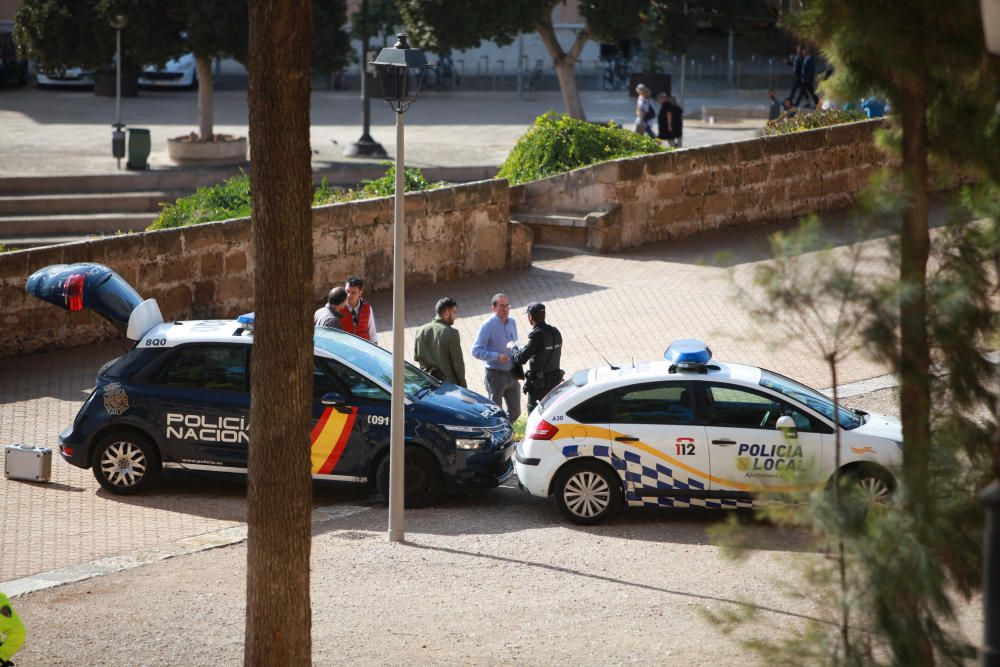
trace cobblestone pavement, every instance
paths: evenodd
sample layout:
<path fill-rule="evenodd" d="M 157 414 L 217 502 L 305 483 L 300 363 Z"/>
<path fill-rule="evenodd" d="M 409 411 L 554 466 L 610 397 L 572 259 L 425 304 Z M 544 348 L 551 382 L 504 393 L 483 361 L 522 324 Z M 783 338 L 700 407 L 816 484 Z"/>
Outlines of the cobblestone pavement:
<path fill-rule="evenodd" d="M 523 307 L 533 299 L 546 302 L 549 321 L 564 332 L 564 368 L 568 371 L 603 364 L 602 356 L 617 364 L 660 357 L 671 340 L 695 336 L 709 341 L 716 358 L 766 366 L 820 388 L 830 384 L 824 365 L 804 343 L 750 320 L 744 305 L 731 300 L 734 281 L 745 284 L 757 263 L 767 257 L 766 233 L 776 226 L 748 232 L 731 231 L 611 256 L 575 255 L 540 250 L 530 271 L 494 273 L 477 279 L 409 289 L 406 300 L 406 348 L 410 357 L 416 327 L 431 318 L 434 301 L 446 294 L 459 300 L 459 328 L 465 353 L 470 388 L 482 392 L 482 365 L 468 354 L 480 322 L 488 315 L 491 294 L 504 290 L 510 297 L 522 342 L 529 331 Z M 240 524 L 245 518 L 245 486 L 240 482 L 185 478 L 168 480 L 156 492 L 132 498 L 117 497 L 102 491 L 90 473 L 70 466 L 54 455 L 52 484 L 42 485 L 0 479 L 0 496 L 5 510 L 0 517 L 1 582 L 105 556 L 143 549 L 184 537 Z M 0 361 L 0 445 L 20 442 L 54 447 L 58 433 L 69 425 L 89 391 L 100 365 L 121 353 L 122 347 L 111 343 Z M 840 367 L 840 382 L 845 383 L 881 375 L 887 370 L 856 355 Z M 391 294 L 371 294 L 383 346 L 391 347 Z M 349 496 L 358 501 L 359 493 L 318 485 L 316 503 L 321 506 Z M 851 240 L 837 221 L 830 226 L 829 237 L 839 244 Z"/>

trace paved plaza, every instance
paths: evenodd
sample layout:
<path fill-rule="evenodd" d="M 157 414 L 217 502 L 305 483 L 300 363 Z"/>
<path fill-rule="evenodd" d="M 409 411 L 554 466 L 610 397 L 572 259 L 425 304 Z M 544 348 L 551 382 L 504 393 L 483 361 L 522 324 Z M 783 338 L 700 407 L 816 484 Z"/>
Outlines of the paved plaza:
<path fill-rule="evenodd" d="M 0 91 L 0 123 L 4 139 L 0 152 L 0 177 L 43 175 L 107 174 L 116 171 L 110 152 L 111 125 L 114 113 L 114 100 L 83 91 L 25 89 Z M 519 99 L 516 93 L 483 91 L 453 93 L 426 91 L 406 115 L 406 158 L 408 166 L 437 167 L 499 166 L 515 142 L 537 116 L 551 109 L 562 110 L 561 96 L 555 91 L 539 92 L 528 99 Z M 166 155 L 166 140 L 198 130 L 197 101 L 195 92 L 143 90 L 139 97 L 123 100 L 123 119 L 129 126 L 150 129 L 152 142 L 150 165 L 152 169 L 177 169 Z M 312 94 L 311 137 L 314 168 L 319 169 L 338 163 L 356 164 L 367 161 L 343 158 L 343 149 L 360 136 L 361 103 L 357 92 L 316 91 Z M 749 138 L 763 125 L 763 120 L 729 121 L 710 124 L 690 119 L 685 128 L 685 146 L 697 146 Z M 582 98 L 589 121 L 613 120 L 629 128 L 634 120 L 634 100 L 622 92 L 582 91 Z M 247 136 L 246 91 L 224 90 L 215 93 L 215 133 Z M 395 154 L 395 117 L 384 101 L 372 100 L 372 135 L 391 155 Z M 739 95 L 716 93 L 689 95 L 688 109 L 695 112 L 702 104 L 759 105 L 766 101 L 766 93 Z"/>
<path fill-rule="evenodd" d="M 660 357 L 671 340 L 699 336 L 710 343 L 716 358 L 766 366 L 820 388 L 831 384 L 823 362 L 803 342 L 787 340 L 782 331 L 749 320 L 744 304 L 733 301 L 734 281 L 746 283 L 757 263 L 768 257 L 764 231 L 774 231 L 774 226 L 750 235 L 735 230 L 608 256 L 540 251 L 531 270 L 488 274 L 477 279 L 410 288 L 406 300 L 407 357 L 411 356 L 415 328 L 431 318 L 436 300 L 447 294 L 459 300 L 458 330 L 461 334 L 471 389 L 483 392 L 482 365 L 468 354 L 480 322 L 488 315 L 491 295 L 502 290 L 510 296 L 522 341 L 529 331 L 523 307 L 533 299 L 546 302 L 550 322 L 561 329 L 565 339 L 563 368 L 570 371 L 602 364 L 604 358 L 618 365 Z M 185 537 L 239 525 L 245 520 L 245 487 L 242 483 L 189 479 L 170 480 L 152 494 L 125 498 L 102 491 L 90 472 L 75 468 L 54 457 L 52 484 L 38 485 L 0 479 L 0 498 L 6 511 L 0 517 L 0 553 L 5 554 L 1 582 L 111 555 L 146 549 Z M 119 345 L 109 343 L 0 361 L 0 442 L 55 446 L 57 434 L 68 426 L 91 388 L 98 368 L 123 350 Z M 839 371 L 844 384 L 885 374 L 886 369 L 855 354 Z M 371 294 L 383 346 L 391 347 L 390 293 Z M 317 506 L 328 505 L 349 497 L 359 502 L 365 494 L 317 485 Z M 829 227 L 830 239 L 841 244 L 851 239 L 839 217 Z M 68 316 L 53 307 L 52 317 Z"/>

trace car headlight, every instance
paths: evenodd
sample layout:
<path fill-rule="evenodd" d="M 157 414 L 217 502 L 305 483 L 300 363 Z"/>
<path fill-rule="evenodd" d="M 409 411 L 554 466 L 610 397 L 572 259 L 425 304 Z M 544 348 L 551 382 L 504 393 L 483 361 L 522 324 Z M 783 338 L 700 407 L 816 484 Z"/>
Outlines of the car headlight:
<path fill-rule="evenodd" d="M 488 446 L 489 440 L 478 438 L 456 438 L 455 441 L 457 449 L 470 450 L 484 449 Z"/>

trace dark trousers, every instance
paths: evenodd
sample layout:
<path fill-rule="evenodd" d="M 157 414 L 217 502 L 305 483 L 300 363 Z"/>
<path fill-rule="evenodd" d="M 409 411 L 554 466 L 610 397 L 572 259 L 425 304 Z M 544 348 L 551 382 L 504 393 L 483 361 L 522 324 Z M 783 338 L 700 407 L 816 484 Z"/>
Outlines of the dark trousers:
<path fill-rule="evenodd" d="M 793 98 L 793 105 L 798 106 L 804 96 L 812 101 L 814 107 L 818 104 L 819 98 L 815 91 L 815 81 L 803 81 L 796 85 L 798 86 L 799 94 L 797 98 Z"/>
<path fill-rule="evenodd" d="M 562 381 L 562 373 L 557 376 L 554 375 L 546 379 L 545 383 L 538 388 L 530 385 L 527 392 L 528 397 L 527 408 L 527 413 L 529 416 L 539 402 L 553 389 Z"/>

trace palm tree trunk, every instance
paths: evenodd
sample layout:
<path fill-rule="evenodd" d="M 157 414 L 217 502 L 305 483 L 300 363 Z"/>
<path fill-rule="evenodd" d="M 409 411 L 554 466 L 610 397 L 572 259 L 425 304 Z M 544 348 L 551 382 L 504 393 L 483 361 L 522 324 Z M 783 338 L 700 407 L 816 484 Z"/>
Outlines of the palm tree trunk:
<path fill-rule="evenodd" d="M 310 90 L 311 0 L 256 0 L 249 4 L 249 134 L 255 150 L 251 166 L 252 196 L 252 231 L 256 325 L 253 344 L 248 500 L 247 593 L 244 665 L 311 665 L 310 551 L 311 545 L 311 497 L 310 450 L 313 330 L 311 317 L 313 274 L 311 209 Z M 201 86 L 211 83 L 207 76 Z"/>

